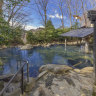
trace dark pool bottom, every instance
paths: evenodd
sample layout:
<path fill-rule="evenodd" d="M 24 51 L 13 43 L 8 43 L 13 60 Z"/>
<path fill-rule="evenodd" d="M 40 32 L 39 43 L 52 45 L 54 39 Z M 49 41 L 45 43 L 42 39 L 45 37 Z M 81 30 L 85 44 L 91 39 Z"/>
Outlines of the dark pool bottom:
<path fill-rule="evenodd" d="M 35 77 L 37 76 L 39 72 L 38 71 L 41 66 L 47 64 L 61 64 L 71 66 L 75 68 L 79 68 L 80 69 L 88 66 L 92 66 L 93 58 L 93 54 L 86 54 L 84 51 L 83 47 L 77 46 L 67 46 L 66 50 L 64 45 L 54 45 L 46 48 L 42 47 L 35 47 L 29 50 L 21 50 L 18 48 L 17 47 L 4 49 L 2 50 L 0 50 L 0 57 L 2 61 L 4 64 L 3 68 L 4 69 L 0 68 L 0 75 L 5 74 L 16 73 L 17 69 L 17 64 L 18 60 L 28 60 L 29 64 L 30 75 L 31 77 Z M 27 67 L 23 68 L 26 69 L 26 68 Z"/>

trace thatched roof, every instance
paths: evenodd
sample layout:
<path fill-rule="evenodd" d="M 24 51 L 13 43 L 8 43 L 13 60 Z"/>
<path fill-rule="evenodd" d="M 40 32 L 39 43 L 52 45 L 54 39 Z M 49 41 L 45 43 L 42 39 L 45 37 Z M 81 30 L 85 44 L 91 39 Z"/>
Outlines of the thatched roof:
<path fill-rule="evenodd" d="M 92 34 L 94 30 L 92 29 L 94 28 L 79 28 L 81 29 L 73 30 L 72 30 L 66 33 L 62 34 L 61 35 L 61 36 L 70 37 L 78 37 L 82 38 Z"/>

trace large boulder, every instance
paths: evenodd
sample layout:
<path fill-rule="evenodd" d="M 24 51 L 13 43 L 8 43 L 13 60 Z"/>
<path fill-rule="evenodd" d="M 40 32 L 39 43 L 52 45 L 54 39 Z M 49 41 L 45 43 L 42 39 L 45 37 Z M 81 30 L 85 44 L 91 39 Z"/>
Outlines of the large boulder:
<path fill-rule="evenodd" d="M 81 74 L 92 73 L 93 73 L 94 69 L 93 71 L 93 67 L 87 67 L 83 68 L 81 70 L 79 69 L 74 69 L 74 71 Z"/>
<path fill-rule="evenodd" d="M 51 92 L 46 88 L 44 86 L 41 86 L 34 92 L 33 96 L 53 96 Z"/>
<path fill-rule="evenodd" d="M 29 96 L 92 96 L 93 90 L 93 81 L 94 83 L 93 76 L 93 72 L 92 74 L 93 69 L 91 67 L 89 68 L 84 68 L 80 70 L 78 69 L 73 70 L 73 69 L 65 65 L 55 65 L 47 64 L 49 65 L 45 65 L 41 67 L 39 71 L 41 72 L 40 74 L 46 70 L 47 70 L 47 74 L 43 75 L 43 77 L 39 79 L 39 80 L 36 84 L 34 88 L 31 92 Z M 86 72 L 84 70 L 88 71 L 88 74 L 85 74 Z M 84 72 L 84 75 L 83 73 L 81 72 Z M 68 70 L 66 71 L 63 70 Z M 68 74 L 65 74 L 66 73 Z"/>
<path fill-rule="evenodd" d="M 86 67 L 80 70 L 82 71 L 79 72 L 84 73 L 92 73 L 94 69 L 92 68 L 94 67 Z"/>
<path fill-rule="evenodd" d="M 40 67 L 39 72 L 47 71 L 52 72 L 56 74 L 62 74 L 67 72 L 71 70 L 72 70 L 74 69 L 66 65 L 60 65 L 50 64 L 46 64 L 48 65 L 44 65 Z"/>

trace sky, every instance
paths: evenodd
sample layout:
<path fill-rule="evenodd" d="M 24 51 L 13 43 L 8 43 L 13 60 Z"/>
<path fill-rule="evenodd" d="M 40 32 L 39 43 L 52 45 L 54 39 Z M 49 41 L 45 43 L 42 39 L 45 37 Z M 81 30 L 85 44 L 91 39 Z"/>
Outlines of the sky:
<path fill-rule="evenodd" d="M 35 29 L 40 28 L 38 27 L 43 27 L 42 21 L 37 9 L 36 5 L 34 4 L 33 0 L 31 0 L 29 4 L 25 6 L 27 7 L 24 8 L 24 10 L 29 14 L 27 18 L 29 18 L 29 20 L 27 24 L 26 25 L 26 30 Z M 61 25 L 61 21 L 62 15 L 61 14 L 57 3 L 56 0 L 50 0 L 50 4 L 49 2 L 48 6 L 47 19 L 51 19 L 52 22 L 55 28 L 59 28 Z M 66 27 L 69 27 L 70 25 L 70 21 L 67 13 L 65 13 L 64 16 L 64 22 Z M 88 6 L 90 10 L 91 7 L 92 6 Z M 65 6 L 64 9 L 65 10 L 67 10 Z M 75 16 L 75 13 L 74 14 Z"/>
<path fill-rule="evenodd" d="M 28 17 L 30 19 L 28 23 L 27 22 L 26 30 L 35 29 L 40 28 L 38 27 L 43 27 L 42 21 L 37 9 L 37 8 L 32 0 L 31 1 L 25 8 L 26 11 L 30 13 Z M 57 28 L 61 26 L 61 20 L 62 16 L 60 15 L 59 10 L 56 5 L 57 4 L 53 3 L 54 2 L 56 1 L 54 0 L 53 1 L 52 3 L 51 1 L 48 5 L 48 9 L 49 8 L 47 13 L 47 17 L 49 20 L 50 18 L 55 28 Z M 65 22 L 66 25 L 64 26 L 69 26 L 70 22 L 69 21 L 68 16 L 64 16 Z"/>

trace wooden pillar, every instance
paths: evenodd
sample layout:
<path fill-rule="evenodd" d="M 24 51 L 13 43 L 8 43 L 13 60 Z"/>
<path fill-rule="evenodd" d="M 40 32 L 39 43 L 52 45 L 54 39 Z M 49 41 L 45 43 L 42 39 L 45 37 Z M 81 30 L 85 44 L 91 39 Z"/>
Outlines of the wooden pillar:
<path fill-rule="evenodd" d="M 85 53 L 88 53 L 89 51 L 89 46 L 87 41 L 85 41 Z"/>
<path fill-rule="evenodd" d="M 88 16 L 90 21 L 94 24 L 94 28 L 93 39 L 94 39 L 93 44 L 93 49 L 94 63 L 94 82 L 95 86 L 93 90 L 94 90 L 95 95 L 93 96 L 96 96 L 96 10 L 91 10 L 89 11 L 88 12 Z"/>
<path fill-rule="evenodd" d="M 95 20 L 94 27 L 94 36 L 93 34 L 94 37 L 93 48 L 94 60 L 94 66 L 95 78 L 95 85 L 96 83 L 96 22 Z"/>
<path fill-rule="evenodd" d="M 83 45 L 84 42 L 83 37 L 81 42 Z"/>

